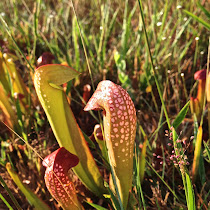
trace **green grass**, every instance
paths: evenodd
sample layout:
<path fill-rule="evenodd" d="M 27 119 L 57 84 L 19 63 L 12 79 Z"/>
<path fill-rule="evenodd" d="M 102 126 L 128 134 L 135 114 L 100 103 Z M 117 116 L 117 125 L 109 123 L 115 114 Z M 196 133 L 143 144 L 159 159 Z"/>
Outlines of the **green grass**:
<path fill-rule="evenodd" d="M 37 59 L 45 52 L 51 52 L 55 57 L 54 63 L 65 62 L 82 74 L 73 82 L 68 84 L 67 94 L 71 99 L 71 107 L 80 126 L 86 134 L 90 135 L 93 130 L 95 123 L 102 121 L 96 113 L 92 113 L 93 117 L 81 111 L 83 106 L 82 98 L 84 85 L 88 84 L 92 86 L 92 93 L 99 82 L 104 79 L 109 79 L 127 89 L 136 107 L 139 128 L 137 132 L 135 148 L 133 186 L 131 194 L 135 199 L 135 208 L 162 208 L 166 206 L 170 208 L 177 208 L 181 207 L 191 209 L 208 208 L 209 181 L 208 174 L 209 155 L 208 124 L 207 115 L 204 109 L 201 123 L 203 126 L 204 138 L 201 157 L 200 172 L 194 184 L 191 180 L 191 171 L 194 152 L 193 142 L 190 138 L 199 125 L 194 124 L 192 115 L 187 108 L 190 97 L 195 91 L 193 75 L 196 71 L 207 67 L 208 42 L 209 26 L 209 14 L 207 10 L 207 1 L 202 5 L 193 1 L 177 1 L 170 0 L 164 1 L 106 1 L 98 0 L 84 1 L 47 1 L 37 0 L 33 2 L 21 0 L 17 1 L 10 1 L 2 0 L 0 4 L 0 48 L 2 53 L 10 52 L 17 56 L 15 63 L 30 93 L 29 111 L 25 113 L 21 112 L 20 102 L 14 100 L 12 88 L 9 96 L 17 115 L 21 129 L 21 136 L 25 142 L 0 123 L 0 137 L 1 145 L 0 158 L 2 178 L 14 196 L 13 201 L 18 202 L 21 207 L 24 202 L 29 206 L 23 194 L 16 193 L 4 166 L 7 162 L 11 162 L 23 180 L 29 180 L 29 187 L 41 197 L 53 209 L 56 203 L 47 192 L 43 179 L 44 170 L 34 148 L 42 158 L 58 147 L 44 113 L 38 101 L 33 86 L 33 75 Z M 144 179 L 140 183 L 139 159 L 145 134 L 148 138 Z M 175 147 L 188 157 L 189 165 L 179 167 L 170 158 Z M 100 207 L 96 205 L 99 200 L 94 195 L 79 191 L 80 197 L 86 209 L 90 209 L 88 197 L 90 197 L 96 209 Z M 0 205 L 14 208 L 19 204 L 14 204 L 5 194 L 7 190 L 4 184 L 0 196 Z M 113 209 L 122 209 L 120 201 L 110 191 Z M 172 129 L 174 141 L 165 136 L 165 130 L 170 131 L 172 124 L 175 130 Z M 96 146 L 91 149 L 98 162 L 102 162 L 95 153 L 101 153 Z M 183 143 L 176 144 L 177 139 L 186 140 L 189 145 L 186 149 Z M 108 199 L 104 199 L 102 203 L 104 208 L 108 208 Z M 3 111 L 0 110 L 0 119 L 3 120 Z M 168 146 L 169 142 L 173 146 Z M 33 149 L 27 145 L 32 145 Z"/>

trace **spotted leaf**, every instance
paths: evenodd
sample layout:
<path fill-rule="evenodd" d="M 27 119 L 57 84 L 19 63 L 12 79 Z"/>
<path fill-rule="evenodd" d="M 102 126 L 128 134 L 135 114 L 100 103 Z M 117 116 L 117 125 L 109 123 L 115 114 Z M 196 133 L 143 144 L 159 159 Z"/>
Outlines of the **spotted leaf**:
<path fill-rule="evenodd" d="M 79 162 L 79 160 L 77 156 L 72 154 L 69 152 L 63 147 L 62 147 L 57 150 L 51 154 L 46 157 L 43 161 L 43 165 L 47 168 L 45 172 L 45 182 L 48 189 L 52 196 L 59 202 L 63 209 L 70 209 L 74 210 L 82 209 L 82 207 L 78 200 L 76 195 L 74 186 L 71 179 L 69 178 L 68 173 L 69 169 L 76 166 Z"/>
<path fill-rule="evenodd" d="M 97 88 L 95 92 L 87 104 L 84 110 L 86 111 L 91 110 L 97 110 L 102 109 L 104 116 L 104 130 L 106 143 L 112 167 L 113 167 L 116 179 L 122 202 L 125 209 L 128 201 L 129 190 L 131 189 L 132 182 L 133 160 L 133 153 L 135 137 L 136 129 L 136 114 L 134 105 L 130 97 L 126 91 L 122 87 L 117 85 L 110 81 L 105 80 L 99 83 Z"/>

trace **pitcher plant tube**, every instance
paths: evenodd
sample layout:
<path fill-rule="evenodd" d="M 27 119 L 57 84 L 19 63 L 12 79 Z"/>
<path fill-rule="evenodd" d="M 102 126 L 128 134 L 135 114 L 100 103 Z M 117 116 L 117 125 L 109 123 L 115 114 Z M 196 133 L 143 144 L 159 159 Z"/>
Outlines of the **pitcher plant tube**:
<path fill-rule="evenodd" d="M 77 198 L 77 196 L 75 190 L 74 185 L 68 174 L 68 172 L 71 168 L 76 166 L 79 162 L 79 160 L 77 156 L 72 154 L 67 150 L 63 147 L 60 148 L 49 155 L 43 160 L 43 165 L 47 168 L 45 172 L 45 182 L 48 189 L 51 194 L 58 202 L 62 207 L 65 210 L 78 210 L 83 209 Z"/>
<path fill-rule="evenodd" d="M 77 123 L 73 113 L 69 105 L 65 94 L 61 85 L 69 81 L 79 75 L 79 73 L 71 68 L 63 65 L 53 64 L 48 65 L 44 65 L 35 70 L 34 83 L 37 94 L 39 99 L 46 114 L 55 136 L 60 146 L 60 147 L 64 147 L 71 153 L 79 157 L 79 164 L 72 169 L 78 177 L 88 189 L 95 193 L 96 195 L 101 196 L 106 193 L 106 189 L 103 184 L 103 178 L 88 147 L 84 137 Z"/>
<path fill-rule="evenodd" d="M 126 91 L 120 86 L 115 84 L 110 81 L 106 80 L 99 83 L 96 90 L 85 107 L 84 109 L 85 111 L 94 110 L 98 110 L 102 109 L 103 111 L 104 137 L 105 139 L 111 166 L 112 166 L 116 180 L 117 185 L 119 192 L 120 198 L 122 202 L 124 208 L 126 209 L 128 201 L 129 194 L 132 184 L 133 162 L 133 153 L 136 130 L 136 113 L 134 105 L 130 97 Z"/>
<path fill-rule="evenodd" d="M 198 80 L 198 87 L 197 94 L 196 98 L 191 97 L 190 100 L 190 105 L 192 114 L 195 114 L 198 121 L 200 121 L 201 115 L 202 115 L 203 107 L 204 103 L 206 102 L 204 100 L 205 98 L 206 79 L 206 69 L 204 69 L 197 71 L 194 75 L 194 79 L 197 80 Z"/>

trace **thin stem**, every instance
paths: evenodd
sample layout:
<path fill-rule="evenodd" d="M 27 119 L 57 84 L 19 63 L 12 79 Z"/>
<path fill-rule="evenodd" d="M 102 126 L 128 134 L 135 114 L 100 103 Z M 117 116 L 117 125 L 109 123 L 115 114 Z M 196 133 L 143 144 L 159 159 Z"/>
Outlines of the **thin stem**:
<path fill-rule="evenodd" d="M 140 9 L 141 18 L 143 26 L 147 48 L 149 55 L 152 67 L 152 69 L 153 77 L 154 77 L 157 88 L 159 95 L 163 108 L 167 123 L 169 128 L 171 127 L 171 126 L 167 112 L 166 107 L 164 103 L 164 102 L 161 89 L 157 79 L 157 73 L 154 67 L 153 59 L 152 56 L 149 43 L 146 29 L 144 18 L 143 9 L 141 0 L 138 0 L 139 5 Z"/>
<path fill-rule="evenodd" d="M 93 81 L 92 73 L 89 62 L 86 49 L 83 38 L 80 25 L 75 9 L 74 5 L 72 0 L 71 1 L 71 2 L 74 14 L 76 18 L 76 21 L 78 25 L 80 35 L 82 43 L 82 44 L 84 51 L 85 56 L 88 68 L 89 74 L 90 76 L 93 89 L 94 92 L 95 90 L 95 89 Z"/>
<path fill-rule="evenodd" d="M 8 187 L 6 183 L 4 181 L 2 177 L 0 175 L 0 182 L 1 184 L 7 192 L 11 199 L 13 203 L 18 210 L 21 210 L 22 209 L 17 201 L 13 195 L 11 191 Z M 0 197 L 2 200 L 1 196 Z"/>
<path fill-rule="evenodd" d="M 175 193 L 171 188 L 164 180 L 163 178 L 162 180 L 162 178 L 158 173 L 148 161 L 146 159 L 146 161 L 149 166 L 155 173 L 162 181 L 171 192 L 178 201 L 179 199 Z"/>

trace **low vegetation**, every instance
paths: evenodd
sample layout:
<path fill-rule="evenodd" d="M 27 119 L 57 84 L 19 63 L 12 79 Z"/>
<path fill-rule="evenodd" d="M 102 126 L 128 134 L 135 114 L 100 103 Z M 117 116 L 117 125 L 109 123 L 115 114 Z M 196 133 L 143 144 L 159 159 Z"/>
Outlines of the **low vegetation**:
<path fill-rule="evenodd" d="M 0 205 L 2 209 L 118 209 L 210 209 L 210 190 L 209 171 L 210 155 L 210 81 L 209 66 L 210 56 L 209 33 L 210 27 L 209 20 L 208 1 L 153 1 L 129 0 L 110 1 L 96 0 L 44 1 L 40 0 L 32 1 L 10 1 L 2 0 L 0 4 L 0 149 Z"/>

